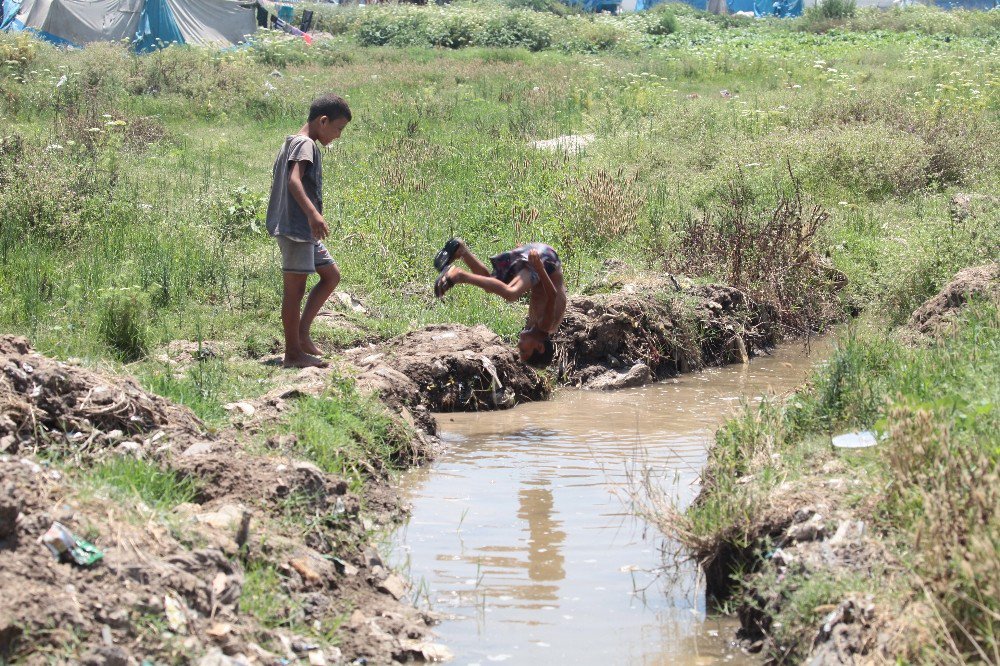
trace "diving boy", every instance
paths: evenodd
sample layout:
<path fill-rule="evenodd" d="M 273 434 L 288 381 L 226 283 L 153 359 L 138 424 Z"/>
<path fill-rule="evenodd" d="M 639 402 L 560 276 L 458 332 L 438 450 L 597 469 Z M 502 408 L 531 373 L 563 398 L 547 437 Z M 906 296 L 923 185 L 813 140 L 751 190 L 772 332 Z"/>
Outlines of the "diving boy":
<path fill-rule="evenodd" d="M 489 258 L 494 270 L 489 271 L 460 238 L 450 239 L 435 258 L 435 268 L 441 271 L 434 287 L 435 295 L 440 298 L 455 284 L 470 284 L 512 302 L 530 291 L 529 309 L 525 327 L 519 335 L 518 350 L 521 360 L 535 367 L 544 368 L 551 363 L 554 353 L 551 337 L 557 330 L 565 314 L 567 300 L 560 260 L 553 247 L 540 243 L 529 243 Z M 472 272 L 466 271 L 450 264 L 460 258 Z"/>
<path fill-rule="evenodd" d="M 310 327 L 319 310 L 335 289 L 340 279 L 339 268 L 321 241 L 329 234 L 329 227 L 323 216 L 321 155 L 316 142 L 325 146 L 339 137 L 352 116 L 349 106 L 340 96 L 329 94 L 312 101 L 306 123 L 296 134 L 286 137 L 273 165 L 273 179 L 266 219 L 267 232 L 275 238 L 282 256 L 283 292 L 281 312 L 285 346 L 283 362 L 284 367 L 323 367 L 327 364 L 319 357 L 321 353 L 310 337 Z M 320 279 L 311 290 L 301 311 L 308 275 L 318 273 Z"/>

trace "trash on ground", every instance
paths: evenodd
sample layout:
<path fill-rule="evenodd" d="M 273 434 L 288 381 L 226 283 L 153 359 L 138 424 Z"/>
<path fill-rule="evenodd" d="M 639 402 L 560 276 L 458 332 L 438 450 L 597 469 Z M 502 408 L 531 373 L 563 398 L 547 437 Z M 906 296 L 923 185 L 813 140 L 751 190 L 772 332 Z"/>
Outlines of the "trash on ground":
<path fill-rule="evenodd" d="M 61 561 L 71 561 L 81 566 L 90 566 L 103 559 L 104 555 L 96 546 L 89 542 L 76 536 L 62 524 L 58 522 L 53 522 L 49 529 L 39 538 L 39 542 L 43 544 L 48 548 L 55 558 Z"/>
<path fill-rule="evenodd" d="M 858 448 L 868 448 L 877 445 L 877 437 L 875 432 L 866 430 L 862 431 L 841 434 L 832 438 L 832 446 L 839 448 L 847 448 L 851 449 Z"/>

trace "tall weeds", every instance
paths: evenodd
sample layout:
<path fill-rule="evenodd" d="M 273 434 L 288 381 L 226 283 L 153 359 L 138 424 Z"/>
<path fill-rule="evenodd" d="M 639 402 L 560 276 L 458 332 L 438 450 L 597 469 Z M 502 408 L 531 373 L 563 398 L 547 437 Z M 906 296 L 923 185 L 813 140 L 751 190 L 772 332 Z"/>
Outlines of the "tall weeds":
<path fill-rule="evenodd" d="M 813 329 L 821 322 L 835 318 L 836 292 L 845 286 L 846 279 L 821 257 L 816 247 L 817 235 L 830 216 L 820 205 L 807 204 L 799 183 L 792 177 L 792 193 L 781 192 L 773 207 L 765 207 L 740 170 L 719 193 L 720 204 L 700 216 L 690 216 L 680 222 L 676 246 L 666 261 L 668 269 L 694 275 L 715 276 L 744 291 L 754 300 L 774 307 L 782 324 L 790 331 L 805 332 Z"/>

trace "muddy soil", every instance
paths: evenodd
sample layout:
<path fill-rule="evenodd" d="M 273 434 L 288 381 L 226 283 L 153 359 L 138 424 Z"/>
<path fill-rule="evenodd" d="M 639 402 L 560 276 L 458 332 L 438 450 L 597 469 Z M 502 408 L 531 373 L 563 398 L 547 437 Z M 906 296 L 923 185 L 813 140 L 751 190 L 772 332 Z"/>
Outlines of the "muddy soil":
<path fill-rule="evenodd" d="M 546 399 L 552 388 L 541 376 L 519 361 L 513 348 L 485 326 L 433 325 L 392 339 L 384 343 L 351 350 L 345 353 L 346 360 L 358 368 L 358 384 L 362 389 L 377 392 L 389 405 L 411 408 L 421 407 L 434 411 L 470 411 L 508 408 L 522 402 Z"/>
<path fill-rule="evenodd" d="M 646 280 L 638 284 L 628 284 L 613 293 L 571 297 L 563 324 L 555 336 L 559 382 L 586 388 L 613 389 L 640 385 L 683 372 L 693 371 L 707 366 L 745 361 L 778 341 L 778 324 L 771 309 L 754 303 L 739 290 L 721 285 L 696 285 L 666 278 Z"/>
<path fill-rule="evenodd" d="M 418 661 L 445 656 L 447 651 L 427 640 L 433 619 L 402 602 L 408 584 L 387 568 L 366 539 L 376 523 L 397 520 L 400 506 L 384 478 L 370 478 L 359 496 L 349 491 L 347 481 L 326 473 L 310 463 L 285 456 L 249 454 L 246 429 L 229 428 L 213 435 L 187 410 L 142 390 L 134 381 L 51 360 L 34 352 L 23 338 L 0 337 L 0 432 L 5 451 L 0 457 L 0 657 L 33 663 L 76 661 L 89 664 L 188 663 L 217 664 L 328 663 Z M 135 457 L 196 483 L 194 502 L 154 510 L 135 498 L 110 495 L 87 479 L 90 468 L 119 456 Z M 103 551 L 104 559 L 88 567 L 59 561 L 37 540 L 56 520 Z M 273 572 L 274 579 L 260 583 L 260 571 Z M 262 598 L 274 605 L 262 609 Z"/>

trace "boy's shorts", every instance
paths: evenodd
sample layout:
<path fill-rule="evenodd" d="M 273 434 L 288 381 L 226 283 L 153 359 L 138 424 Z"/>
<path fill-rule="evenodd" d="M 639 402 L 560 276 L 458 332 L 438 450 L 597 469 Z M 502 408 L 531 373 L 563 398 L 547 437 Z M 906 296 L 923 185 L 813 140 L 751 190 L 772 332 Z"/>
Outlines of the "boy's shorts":
<path fill-rule="evenodd" d="M 334 260 L 321 241 L 300 241 L 284 236 L 279 235 L 275 237 L 282 255 L 282 268 L 284 272 L 309 274 L 316 272 L 317 268 L 335 264 Z"/>

